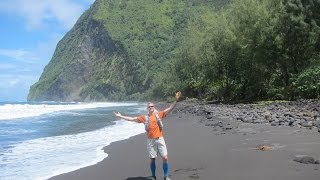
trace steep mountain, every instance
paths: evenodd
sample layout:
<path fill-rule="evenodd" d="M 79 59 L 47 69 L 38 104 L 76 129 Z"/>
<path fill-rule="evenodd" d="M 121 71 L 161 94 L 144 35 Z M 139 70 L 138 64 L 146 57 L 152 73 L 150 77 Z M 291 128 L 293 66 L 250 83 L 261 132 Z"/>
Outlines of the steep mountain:
<path fill-rule="evenodd" d="M 201 22 L 202 15 L 207 14 L 227 4 L 230 0 L 188 0 L 184 1 L 168 0 L 96 0 L 94 4 L 80 17 L 74 26 L 61 40 L 58 44 L 51 60 L 44 70 L 38 82 L 31 86 L 28 99 L 39 101 L 45 100 L 56 101 L 93 101 L 116 100 L 135 100 L 148 98 L 148 91 L 154 82 L 157 81 L 156 76 L 160 72 L 166 72 L 166 64 L 170 62 L 174 57 L 178 48 L 186 37 L 186 31 L 190 22 Z"/>

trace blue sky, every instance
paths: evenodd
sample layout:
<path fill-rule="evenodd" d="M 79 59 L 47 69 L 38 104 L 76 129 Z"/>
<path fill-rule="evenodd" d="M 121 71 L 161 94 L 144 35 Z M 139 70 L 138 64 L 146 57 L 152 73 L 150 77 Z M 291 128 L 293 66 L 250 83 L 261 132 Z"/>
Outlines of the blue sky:
<path fill-rule="evenodd" d="M 83 12 L 88 9 L 95 0 L 1 0 L 0 3 L 0 87 L 0 102 L 7 101 L 26 101 L 28 92 L 31 85 L 37 82 L 45 66 L 51 59 L 58 42 L 72 27 Z"/>

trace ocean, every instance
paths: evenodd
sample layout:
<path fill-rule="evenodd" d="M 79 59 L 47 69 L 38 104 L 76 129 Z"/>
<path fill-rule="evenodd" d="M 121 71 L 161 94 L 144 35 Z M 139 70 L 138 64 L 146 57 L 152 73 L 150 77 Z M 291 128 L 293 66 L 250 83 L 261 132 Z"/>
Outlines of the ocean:
<path fill-rule="evenodd" d="M 146 114 L 145 103 L 137 103 L 133 102 L 121 103 L 112 102 L 100 103 L 68 103 L 46 102 L 20 103 L 2 102 L 0 107 L 0 180 L 44 180 L 56 175 L 72 171 L 84 167 L 98 163 L 108 156 L 102 148 L 113 142 L 123 140 L 139 134 L 144 133 L 144 125 L 132 122 L 122 120 L 118 120 L 113 116 L 112 111 L 119 111 L 126 115 Z"/>

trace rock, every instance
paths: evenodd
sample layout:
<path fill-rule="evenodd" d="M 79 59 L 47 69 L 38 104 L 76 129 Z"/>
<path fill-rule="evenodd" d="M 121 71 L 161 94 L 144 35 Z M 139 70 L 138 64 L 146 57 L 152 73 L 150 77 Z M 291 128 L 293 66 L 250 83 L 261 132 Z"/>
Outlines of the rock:
<path fill-rule="evenodd" d="M 313 119 L 314 115 L 312 112 L 303 112 L 302 115 L 308 117 L 312 117 Z"/>
<path fill-rule="evenodd" d="M 286 112 L 285 111 L 284 116 L 292 117 L 293 118 L 294 117 L 290 112 Z"/>
<path fill-rule="evenodd" d="M 297 119 L 295 119 L 294 123 L 293 121 L 293 126 L 298 126 L 300 124 L 301 120 Z"/>
<path fill-rule="evenodd" d="M 268 120 L 271 118 L 271 114 L 270 111 L 266 111 L 264 114 L 265 119 Z"/>
<path fill-rule="evenodd" d="M 257 150 L 265 151 L 268 150 L 272 150 L 272 147 L 267 145 L 259 145 L 258 147 L 257 145 Z"/>
<path fill-rule="evenodd" d="M 214 126 L 214 124 L 208 123 L 206 123 L 205 126 Z"/>
<path fill-rule="evenodd" d="M 259 123 L 260 124 L 264 122 L 264 120 L 262 119 L 255 119 L 253 123 L 258 124 Z"/>
<path fill-rule="evenodd" d="M 294 161 L 305 164 L 319 164 L 319 160 L 315 160 L 313 157 L 309 156 L 300 156 L 296 157 L 292 160 Z"/>
<path fill-rule="evenodd" d="M 292 124 L 296 121 L 294 119 L 290 119 L 289 124 L 287 125 L 292 126 L 294 125 Z"/>
<path fill-rule="evenodd" d="M 310 129 L 316 132 L 318 131 L 320 134 L 320 100 L 300 100 L 302 101 L 279 102 L 274 102 L 268 105 L 264 106 L 258 106 L 250 104 L 234 104 L 230 105 L 226 104 L 188 104 L 181 106 L 180 111 L 185 112 L 203 117 L 202 123 L 206 126 L 209 126 L 213 129 L 221 130 L 227 133 L 232 132 L 238 131 L 238 126 L 234 124 L 245 123 L 267 123 L 272 126 L 291 126 Z M 232 127 L 232 131 L 225 131 Z M 243 134 L 250 134 L 250 132 L 243 132 Z M 219 122 L 222 117 L 225 120 Z"/>
<path fill-rule="evenodd" d="M 233 129 L 233 127 L 229 125 L 224 128 L 225 130 L 229 130 Z"/>
<path fill-rule="evenodd" d="M 251 123 L 254 121 L 249 117 L 244 117 L 246 118 L 242 117 L 237 117 L 237 120 L 240 121 L 244 122 L 245 123 Z"/>
<path fill-rule="evenodd" d="M 308 128 L 312 127 L 312 122 L 310 121 L 307 121 L 299 123 L 301 124 L 301 126 Z"/>
<path fill-rule="evenodd" d="M 313 118 L 309 117 L 303 117 L 302 119 L 306 121 L 313 121 Z"/>
<path fill-rule="evenodd" d="M 235 118 L 239 121 L 240 121 L 244 122 L 244 118 L 242 117 L 239 117 Z"/>
<path fill-rule="evenodd" d="M 277 126 L 279 124 L 275 122 L 273 122 L 272 121 L 271 126 Z"/>
<path fill-rule="evenodd" d="M 313 122 L 313 126 L 318 127 L 316 128 L 320 128 L 320 120 L 315 121 Z"/>

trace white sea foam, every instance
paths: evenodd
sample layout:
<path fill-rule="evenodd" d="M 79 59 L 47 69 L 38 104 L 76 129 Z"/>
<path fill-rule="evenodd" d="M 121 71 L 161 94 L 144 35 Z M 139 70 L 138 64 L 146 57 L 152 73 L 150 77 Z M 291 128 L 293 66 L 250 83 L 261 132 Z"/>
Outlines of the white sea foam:
<path fill-rule="evenodd" d="M 43 138 L 25 141 L 16 145 L 12 149 L 8 149 L 0 155 L 0 166 L 2 170 L 0 177 L 1 180 L 41 180 L 49 178 L 56 175 L 68 172 L 87 166 L 95 164 L 108 156 L 103 152 L 102 148 L 113 142 L 126 139 L 130 137 L 144 132 L 144 128 L 142 124 L 140 124 L 124 121 L 117 121 L 115 125 L 106 127 L 99 130 L 79 134 L 59 136 Z"/>
<path fill-rule="evenodd" d="M 60 111 L 77 110 L 83 109 L 87 109 L 103 107 L 107 107 L 126 106 L 130 106 L 137 105 L 137 103 L 76 103 L 72 104 L 8 104 L 0 105 L 0 120 L 7 120 L 21 118 L 40 116 L 41 115 Z"/>

